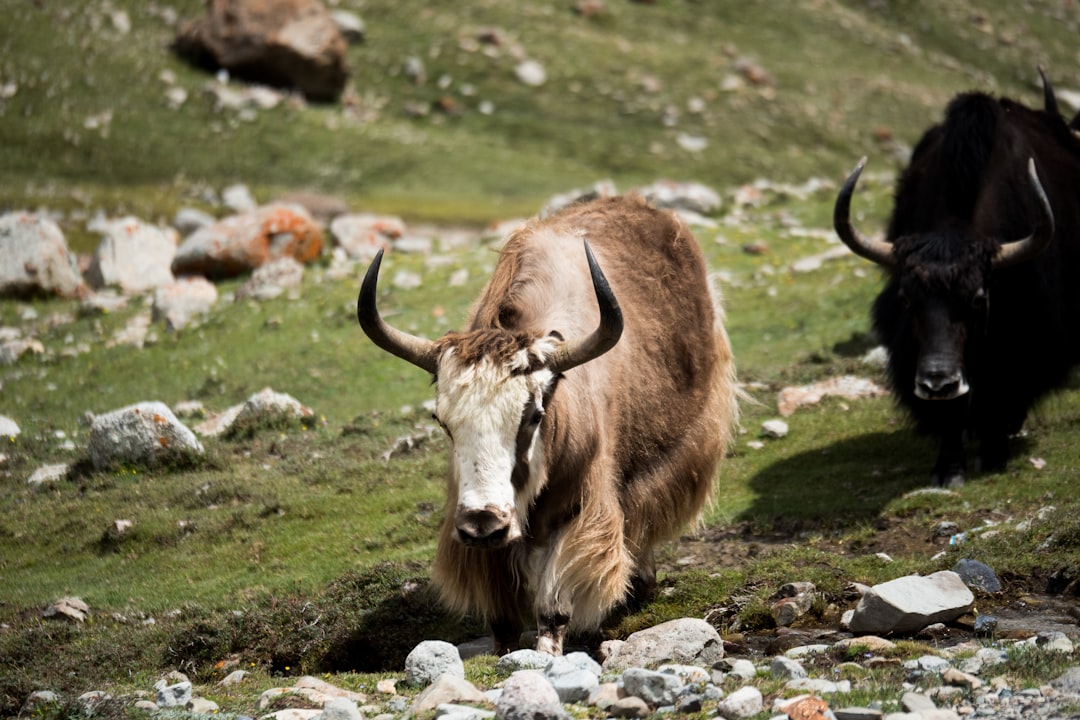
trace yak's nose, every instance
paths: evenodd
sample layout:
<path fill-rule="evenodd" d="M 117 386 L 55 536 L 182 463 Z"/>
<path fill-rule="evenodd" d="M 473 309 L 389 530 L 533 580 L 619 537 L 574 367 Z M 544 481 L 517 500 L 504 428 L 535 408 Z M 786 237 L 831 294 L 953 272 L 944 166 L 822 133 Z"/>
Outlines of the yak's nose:
<path fill-rule="evenodd" d="M 919 398 L 931 400 L 947 400 L 962 396 L 969 391 L 962 369 L 933 367 L 922 370 L 917 374 L 915 382 L 915 393 Z"/>
<path fill-rule="evenodd" d="M 464 545 L 480 547 L 500 547 L 515 539 L 513 516 L 512 512 L 489 506 L 481 509 L 459 508 L 455 516 L 455 525 L 459 539 Z"/>

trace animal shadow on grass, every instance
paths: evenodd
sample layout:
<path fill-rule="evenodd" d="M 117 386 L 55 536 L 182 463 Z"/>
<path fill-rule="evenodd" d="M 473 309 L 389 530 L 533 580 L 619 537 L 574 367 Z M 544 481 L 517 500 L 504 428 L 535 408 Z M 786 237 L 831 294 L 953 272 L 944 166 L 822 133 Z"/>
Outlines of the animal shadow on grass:
<path fill-rule="evenodd" d="M 930 470 L 935 450 L 934 440 L 916 434 L 907 426 L 888 432 L 872 432 L 788 456 L 764 468 L 750 479 L 749 485 L 754 494 L 753 503 L 736 518 L 764 532 L 790 534 L 814 530 L 841 531 L 862 525 L 879 517 L 892 500 L 914 490 L 931 486 Z"/>

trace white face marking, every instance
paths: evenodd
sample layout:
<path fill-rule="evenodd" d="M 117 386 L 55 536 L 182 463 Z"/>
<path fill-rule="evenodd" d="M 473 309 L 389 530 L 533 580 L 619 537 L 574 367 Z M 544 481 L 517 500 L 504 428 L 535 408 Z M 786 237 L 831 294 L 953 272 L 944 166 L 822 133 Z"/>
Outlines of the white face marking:
<path fill-rule="evenodd" d="M 458 363 L 453 353 L 448 351 L 442 358 L 438 372 L 436 413 L 452 437 L 451 463 L 453 476 L 457 482 L 459 510 L 496 510 L 511 515 L 511 540 L 519 537 L 531 498 L 528 494 L 537 483 L 532 461 L 536 451 L 539 426 L 533 428 L 527 454 L 530 462 L 529 481 L 524 493 L 516 493 L 512 481 L 524 411 L 532 400 L 542 412 L 544 392 L 554 380 L 552 372 L 544 367 L 532 373 L 512 373 L 510 368 L 484 360 L 470 367 Z"/>

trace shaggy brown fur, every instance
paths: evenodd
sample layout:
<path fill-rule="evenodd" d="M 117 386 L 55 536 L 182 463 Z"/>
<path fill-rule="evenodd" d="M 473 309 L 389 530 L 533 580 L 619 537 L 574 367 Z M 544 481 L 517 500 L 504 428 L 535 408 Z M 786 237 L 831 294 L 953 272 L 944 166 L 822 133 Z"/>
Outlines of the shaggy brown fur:
<path fill-rule="evenodd" d="M 453 539 L 456 490 L 452 484 L 432 575 L 449 607 L 462 612 L 477 611 L 489 619 L 500 651 L 515 648 L 531 595 L 544 647 L 559 651 L 564 629 L 595 629 L 613 607 L 626 599 L 633 580 L 648 588 L 653 583 L 652 548 L 695 520 L 711 495 L 717 466 L 730 442 L 738 412 L 734 364 L 720 305 L 710 286 L 702 251 L 686 227 L 671 212 L 656 210 L 638 197 L 617 197 L 574 205 L 554 217 L 534 221 L 510 237 L 488 284 L 472 312 L 468 331 L 439 341 L 455 347 L 459 358 L 507 357 L 507 347 L 520 348 L 521 337 L 540 337 L 555 331 L 568 340 L 593 332 L 600 318 L 582 243 L 588 240 L 622 308 L 626 326 L 618 343 L 608 352 L 559 378 L 541 427 L 546 480 L 529 513 L 523 540 L 498 550 L 469 548 Z"/>

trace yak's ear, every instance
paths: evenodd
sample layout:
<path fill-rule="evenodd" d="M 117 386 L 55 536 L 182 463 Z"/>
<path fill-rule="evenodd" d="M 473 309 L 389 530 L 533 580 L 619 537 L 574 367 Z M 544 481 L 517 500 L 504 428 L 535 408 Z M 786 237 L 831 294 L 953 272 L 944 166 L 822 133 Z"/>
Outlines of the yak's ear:
<path fill-rule="evenodd" d="M 554 338 L 559 341 L 564 341 L 565 339 L 560 332 L 556 330 L 553 330 L 548 333 L 548 337 Z"/>

